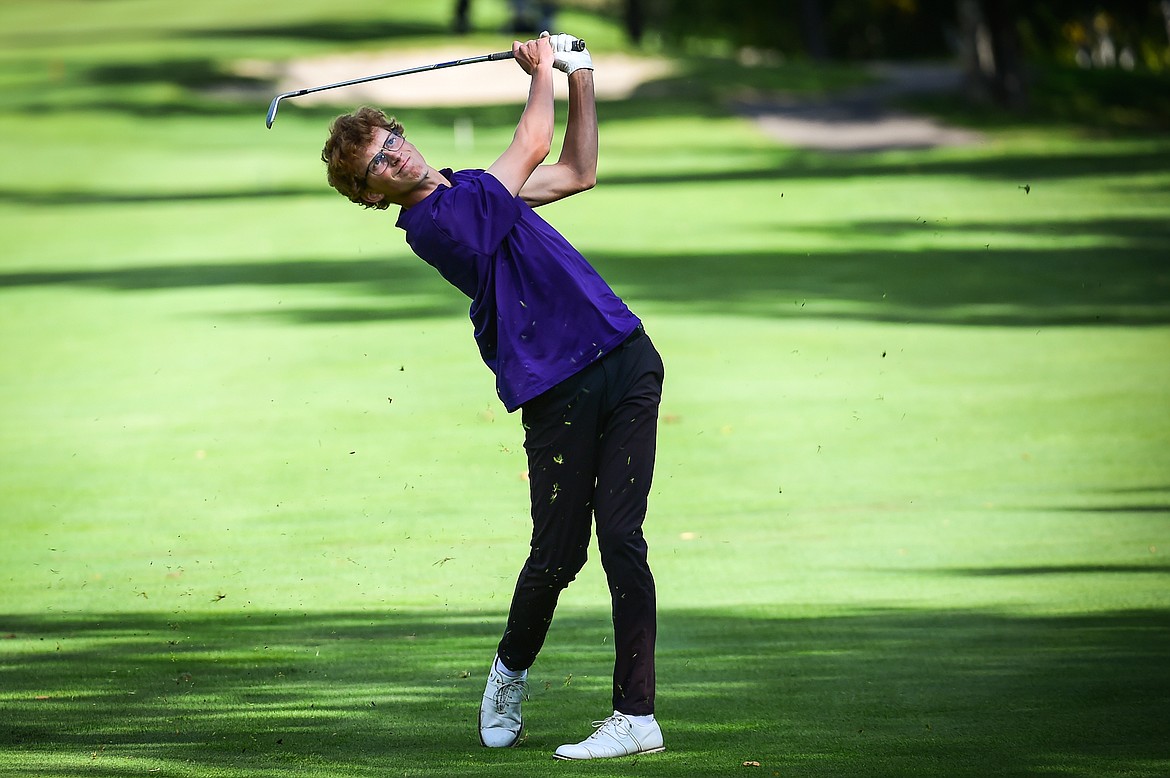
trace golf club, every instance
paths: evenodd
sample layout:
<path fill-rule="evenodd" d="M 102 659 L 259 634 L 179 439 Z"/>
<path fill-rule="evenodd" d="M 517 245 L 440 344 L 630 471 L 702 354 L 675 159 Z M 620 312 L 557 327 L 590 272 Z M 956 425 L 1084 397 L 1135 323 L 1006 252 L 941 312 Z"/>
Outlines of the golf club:
<path fill-rule="evenodd" d="M 290 91 L 279 94 L 271 101 L 266 117 L 266 127 L 271 129 L 278 110 L 280 101 L 322 91 L 351 86 L 378 80 L 475 63 L 513 59 L 514 55 L 511 50 L 476 56 L 440 63 L 426 65 L 319 86 Z M 574 50 L 581 51 L 585 49 L 585 41 L 578 40 L 573 43 Z"/>

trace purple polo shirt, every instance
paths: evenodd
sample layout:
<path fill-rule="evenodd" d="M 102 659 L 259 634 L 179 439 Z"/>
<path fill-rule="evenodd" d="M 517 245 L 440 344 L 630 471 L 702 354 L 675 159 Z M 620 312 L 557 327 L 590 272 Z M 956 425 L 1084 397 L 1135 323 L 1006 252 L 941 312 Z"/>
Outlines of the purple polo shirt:
<path fill-rule="evenodd" d="M 413 251 L 472 300 L 469 313 L 482 359 L 496 376 L 497 393 L 509 412 L 587 367 L 623 342 L 640 322 L 578 251 L 519 197 L 514 197 L 497 178 L 480 170 L 450 171 L 441 171 L 453 187 L 441 185 L 422 202 L 401 212 L 397 221 Z"/>

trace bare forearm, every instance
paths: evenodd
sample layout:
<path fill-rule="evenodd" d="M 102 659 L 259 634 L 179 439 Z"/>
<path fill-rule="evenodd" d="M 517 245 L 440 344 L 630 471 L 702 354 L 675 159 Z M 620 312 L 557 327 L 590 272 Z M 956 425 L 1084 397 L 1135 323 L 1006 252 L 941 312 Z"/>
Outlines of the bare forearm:
<path fill-rule="evenodd" d="M 499 158 L 487 169 L 496 178 L 514 195 L 520 194 L 535 171 L 547 157 L 550 151 L 555 127 L 555 109 L 553 95 L 553 55 L 545 39 L 523 43 L 515 42 L 513 48 L 517 62 L 531 78 L 528 99 L 517 126 L 512 142 Z"/>
<path fill-rule="evenodd" d="M 528 100 L 518 123 L 514 138 L 533 148 L 545 147 L 545 155 L 551 147 L 555 126 L 555 108 L 553 94 L 552 70 L 547 68 L 542 68 L 532 75 Z"/>
<path fill-rule="evenodd" d="M 598 129 L 592 70 L 581 69 L 570 76 L 569 113 L 562 150 L 556 163 L 537 167 L 519 194 L 534 208 L 592 188 L 596 183 L 598 156 Z"/>
<path fill-rule="evenodd" d="M 568 78 L 570 92 L 568 117 L 563 145 L 558 162 L 571 170 L 583 188 L 590 188 L 595 184 L 598 158 L 598 124 L 592 69 L 579 69 Z"/>

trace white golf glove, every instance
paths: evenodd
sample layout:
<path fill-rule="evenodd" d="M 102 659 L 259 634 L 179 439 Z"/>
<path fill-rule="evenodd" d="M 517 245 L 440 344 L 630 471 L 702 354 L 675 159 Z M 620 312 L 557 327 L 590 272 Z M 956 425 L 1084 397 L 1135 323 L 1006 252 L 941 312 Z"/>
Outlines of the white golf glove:
<path fill-rule="evenodd" d="M 577 37 L 567 34 L 550 35 L 546 30 L 541 37 L 548 37 L 554 53 L 554 67 L 570 75 L 575 71 L 582 68 L 593 70 L 593 65 L 589 51 L 585 49 L 578 51 L 573 51 L 573 44 L 578 41 Z"/>

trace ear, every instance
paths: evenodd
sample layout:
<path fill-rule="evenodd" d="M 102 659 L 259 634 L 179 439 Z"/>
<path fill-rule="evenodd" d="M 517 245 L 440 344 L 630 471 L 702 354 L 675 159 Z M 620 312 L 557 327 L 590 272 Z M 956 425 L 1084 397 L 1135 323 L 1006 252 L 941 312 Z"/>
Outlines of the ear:
<path fill-rule="evenodd" d="M 380 202 L 385 198 L 383 193 L 366 190 L 362 195 L 363 201 L 370 204 L 376 204 Z"/>

